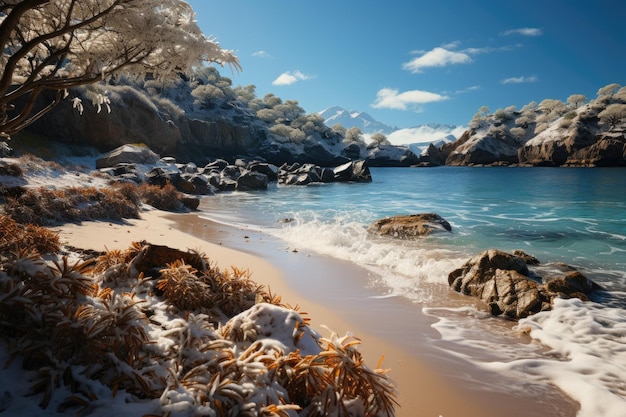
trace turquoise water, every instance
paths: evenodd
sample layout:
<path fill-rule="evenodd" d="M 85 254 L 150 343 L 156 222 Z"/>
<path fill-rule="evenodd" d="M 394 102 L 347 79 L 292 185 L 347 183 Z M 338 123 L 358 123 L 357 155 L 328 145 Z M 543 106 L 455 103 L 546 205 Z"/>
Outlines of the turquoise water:
<path fill-rule="evenodd" d="M 373 183 L 331 184 L 302 187 L 272 185 L 268 191 L 227 193 L 209 197 L 202 204 L 209 218 L 229 223 L 251 225 L 286 242 L 291 246 L 351 261 L 371 271 L 371 286 L 383 294 L 407 298 L 438 322 L 433 327 L 439 331 L 447 349 L 454 350 L 455 344 L 476 353 L 467 359 L 486 368 L 554 384 L 582 404 L 579 416 L 626 416 L 626 239 L 626 168 L 484 168 L 442 167 L 423 169 L 393 168 L 371 168 Z M 488 247 L 511 251 L 518 248 L 538 258 L 542 263 L 563 262 L 576 267 L 608 290 L 587 304 L 574 300 L 558 300 L 553 311 L 523 320 L 506 335 L 468 301 L 466 305 L 451 304 L 446 295 L 447 275 L 470 258 Z M 386 239 L 372 239 L 366 232 L 367 225 L 385 216 L 435 211 L 452 225 L 452 233 L 441 233 L 415 242 L 402 242 Z M 528 332 L 535 342 L 527 346 L 519 343 L 519 331 Z"/>
<path fill-rule="evenodd" d="M 211 206 L 212 215 L 235 221 L 255 224 L 270 229 L 276 228 L 280 219 L 291 218 L 297 220 L 291 227 L 304 227 L 307 223 L 318 225 L 320 234 L 331 228 L 339 236 L 349 234 L 352 228 L 365 227 L 376 219 L 391 215 L 427 212 L 436 212 L 452 224 L 454 232 L 427 239 L 428 243 L 466 254 L 474 254 L 489 247 L 509 250 L 520 248 L 544 261 L 562 261 L 577 266 L 602 270 L 603 284 L 626 291 L 626 169 L 484 168 L 463 168 L 443 167 L 430 169 L 372 168 L 373 182 L 369 184 L 330 184 L 305 187 L 271 186 L 270 190 L 262 192 L 222 194 L 211 198 L 222 201 Z M 313 242 L 317 236 L 309 234 L 306 238 L 312 246 L 333 246 L 332 242 Z"/>

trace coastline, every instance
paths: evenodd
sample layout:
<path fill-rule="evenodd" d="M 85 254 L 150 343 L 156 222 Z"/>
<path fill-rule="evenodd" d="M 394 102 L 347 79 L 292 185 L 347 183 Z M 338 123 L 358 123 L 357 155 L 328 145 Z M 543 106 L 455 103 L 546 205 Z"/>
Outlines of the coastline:
<path fill-rule="evenodd" d="M 254 281 L 269 288 L 275 294 L 280 295 L 285 303 L 297 306 L 310 317 L 312 327 L 325 336 L 329 335 L 324 326 L 341 335 L 350 332 L 363 341 L 360 347 L 367 365 L 373 369 L 383 355 L 382 368 L 388 369 L 399 390 L 397 416 L 440 416 L 493 417 L 501 415 L 520 416 L 534 415 L 541 410 L 543 415 L 575 416 L 578 404 L 564 397 L 558 405 L 563 414 L 546 414 L 545 401 L 530 394 L 522 395 L 506 392 L 489 392 L 481 383 L 486 379 L 497 385 L 497 376 L 476 369 L 458 359 L 444 357 L 435 350 L 417 346 L 413 341 L 419 339 L 426 334 L 433 335 L 430 319 L 423 315 L 419 308 L 399 299 L 377 298 L 359 282 L 367 278 L 366 272 L 352 264 L 312 254 L 296 252 L 261 234 L 218 224 L 199 217 L 197 213 L 185 214 L 174 214 L 157 211 L 141 212 L 141 219 L 131 219 L 122 223 L 104 222 L 85 222 L 79 225 L 69 224 L 53 228 L 59 235 L 62 242 L 83 249 L 103 250 L 126 249 L 132 242 L 142 240 L 183 250 L 194 249 L 204 253 L 221 268 L 232 266 L 250 270 Z"/>

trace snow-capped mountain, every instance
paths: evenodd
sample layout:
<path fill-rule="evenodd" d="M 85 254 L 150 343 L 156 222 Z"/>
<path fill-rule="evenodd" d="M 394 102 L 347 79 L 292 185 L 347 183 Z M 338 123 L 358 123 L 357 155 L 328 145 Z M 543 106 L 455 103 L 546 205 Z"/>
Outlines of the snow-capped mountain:
<path fill-rule="evenodd" d="M 459 126 L 430 123 L 409 128 L 399 129 L 387 135 L 387 139 L 393 144 L 398 145 L 409 145 L 414 152 L 419 155 L 416 149 L 426 150 L 430 143 L 441 144 L 445 142 L 452 142 L 462 135 L 467 128 L 466 126 Z"/>
<path fill-rule="evenodd" d="M 397 129 L 396 127 L 390 126 L 375 120 L 367 112 L 350 111 L 338 106 L 333 106 L 317 113 L 324 119 L 326 125 L 330 127 L 338 123 L 347 129 L 354 127 L 358 127 L 365 134 L 372 134 L 378 132 L 389 134 Z"/>
<path fill-rule="evenodd" d="M 388 140 L 394 145 L 408 145 L 414 153 L 419 154 L 428 147 L 430 143 L 434 143 L 439 144 L 456 140 L 467 128 L 464 126 L 459 126 L 431 123 L 408 128 L 399 129 L 396 127 L 387 125 L 374 119 L 368 114 L 364 112 L 353 111 L 349 111 L 339 106 L 334 106 L 317 113 L 324 119 L 326 125 L 330 127 L 338 123 L 342 125 L 347 129 L 351 127 L 356 127 L 360 128 L 366 138 L 376 132 L 380 132 L 386 135 Z"/>

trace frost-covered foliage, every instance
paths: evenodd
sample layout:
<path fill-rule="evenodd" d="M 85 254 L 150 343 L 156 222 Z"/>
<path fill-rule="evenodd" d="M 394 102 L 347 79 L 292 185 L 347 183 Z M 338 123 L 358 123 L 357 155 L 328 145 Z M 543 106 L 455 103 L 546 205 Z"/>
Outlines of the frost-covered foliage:
<path fill-rule="evenodd" d="M 248 272 L 235 268 L 220 270 L 202 254 L 136 242 L 125 251 L 110 251 L 87 261 L 60 256 L 48 261 L 37 254 L 26 251 L 0 252 L 0 358 L 3 363 L 23 365 L 19 379 L 30 385 L 28 403 L 67 414 L 105 415 L 113 404 L 125 415 L 212 416 L 394 416 L 395 388 L 384 370 L 368 368 L 358 350 L 359 340 L 350 335 L 322 337 L 309 326 L 307 318 L 252 281 Z M 19 398 L 26 394 L 3 379 L 3 392 L 13 400 L 3 403 L 3 411 L 11 415 L 22 410 Z"/>
<path fill-rule="evenodd" d="M 183 0 L 83 0 L 49 1 L 30 0 L 26 1 L 5 1 L 0 4 L 0 67 L 0 133 L 13 134 L 36 119 L 61 100 L 69 87 L 90 84 L 119 75 L 141 80 L 148 74 L 155 80 L 169 79 L 179 73 L 187 73 L 204 62 L 213 62 L 240 70 L 238 58 L 230 51 L 223 49 L 214 39 L 206 37 L 199 29 L 191 6 Z M 45 91 L 53 91 L 53 100 L 42 107 L 36 107 L 35 98 Z M 101 95 L 94 103 L 101 105 L 106 102 Z M 77 100 L 74 105 L 81 107 Z"/>
<path fill-rule="evenodd" d="M 556 99 L 545 99 L 538 104 L 534 101 L 524 106 L 518 111 L 512 106 L 490 113 L 488 107 L 482 106 L 474 116 L 469 126 L 468 138 L 456 148 L 449 158 L 452 163 L 471 163 L 479 160 L 482 164 L 505 163 L 516 163 L 518 159 L 518 152 L 521 148 L 531 146 L 540 147 L 548 142 L 562 141 L 568 138 L 572 141 L 578 141 L 578 146 L 586 141 L 592 141 L 595 136 L 610 132 L 615 137 L 614 133 L 623 134 L 626 120 L 626 89 L 617 84 L 610 84 L 598 90 L 597 98 L 588 101 L 583 94 L 574 94 L 569 96 L 566 103 Z"/>
<path fill-rule="evenodd" d="M 57 252 L 60 248 L 60 241 L 58 235 L 46 228 L 30 224 L 26 225 L 19 224 L 13 219 L 5 215 L 0 215 L 0 252 L 11 251 L 16 251 L 21 247 L 28 247 L 33 249 L 42 254 L 53 252 Z"/>
<path fill-rule="evenodd" d="M 561 129 L 568 129 L 576 125 L 576 121 L 581 117 L 587 120 L 595 120 L 607 130 L 614 129 L 622 124 L 626 119 L 626 87 L 622 87 L 618 84 L 610 84 L 599 89 L 597 98 L 590 101 L 583 94 L 573 94 L 568 97 L 567 103 L 554 99 L 545 99 L 538 104 L 534 101 L 523 106 L 519 112 L 512 106 L 502 109 L 497 109 L 492 115 L 486 106 L 481 107 L 474 116 L 469 126 L 475 133 L 481 132 L 489 136 L 504 138 L 511 138 L 521 141 L 526 141 L 547 130 L 554 124 Z"/>

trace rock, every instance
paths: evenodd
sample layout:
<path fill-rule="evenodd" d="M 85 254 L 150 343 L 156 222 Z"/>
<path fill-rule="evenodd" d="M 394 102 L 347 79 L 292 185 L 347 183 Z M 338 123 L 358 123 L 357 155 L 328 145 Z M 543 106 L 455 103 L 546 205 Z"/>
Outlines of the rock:
<path fill-rule="evenodd" d="M 197 190 L 194 184 L 187 179 L 183 178 L 181 182 L 180 180 L 176 185 L 176 189 L 181 192 L 188 194 L 197 194 Z"/>
<path fill-rule="evenodd" d="M 425 151 L 417 157 L 417 162 L 415 165 L 422 167 L 431 167 L 444 165 L 448 154 L 446 153 L 440 148 L 431 143 Z"/>
<path fill-rule="evenodd" d="M 477 297 L 488 305 L 492 314 L 497 315 L 504 314 L 507 318 L 518 319 L 540 311 L 550 302 L 539 292 L 539 284 L 528 277 L 529 271 L 526 262 L 520 257 L 497 250 L 492 249 L 486 251 L 471 259 L 462 266 L 449 274 L 448 282 L 452 289 L 463 294 Z"/>
<path fill-rule="evenodd" d="M 513 250 L 513 255 L 517 256 L 523 259 L 527 265 L 537 265 L 541 262 L 535 257 L 526 253 L 522 250 Z"/>
<path fill-rule="evenodd" d="M 221 155 L 228 157 L 254 150 L 267 139 L 267 128 L 246 120 L 229 119 L 207 112 L 196 118 L 181 111 L 177 104 L 164 106 L 157 101 L 150 100 L 145 92 L 138 88 L 131 88 L 127 85 L 108 85 L 107 89 L 111 92 L 111 112 L 98 112 L 94 106 L 85 105 L 82 116 L 73 108 L 70 100 L 63 100 L 53 109 L 29 127 L 28 131 L 60 142 L 92 145 L 102 152 L 106 152 L 119 146 L 130 143 L 143 143 L 159 154 L 175 156 L 178 160 L 191 161 L 202 165 L 213 156 Z M 88 87 L 73 90 L 84 102 L 91 101 L 87 95 Z"/>
<path fill-rule="evenodd" d="M 181 200 L 182 204 L 188 209 L 193 211 L 198 209 L 200 203 L 200 199 L 198 197 L 188 196 L 184 196 Z"/>
<path fill-rule="evenodd" d="M 236 189 L 240 191 L 260 190 L 267 189 L 268 185 L 268 176 L 262 173 L 249 170 L 245 170 L 238 178 L 236 182 Z"/>
<path fill-rule="evenodd" d="M 205 165 L 204 169 L 205 173 L 207 171 L 216 171 L 220 172 L 221 171 L 229 165 L 228 161 L 227 161 L 223 159 L 218 159 L 206 165 Z"/>
<path fill-rule="evenodd" d="M 161 245 L 154 245 L 144 241 L 139 243 L 142 248 L 138 255 L 132 255 L 134 259 L 128 259 L 127 261 L 132 261 L 132 266 L 139 272 L 148 275 L 157 271 L 178 260 L 181 260 L 199 271 L 206 271 L 208 266 L 201 256 L 193 252 L 184 252 L 180 250 Z"/>
<path fill-rule="evenodd" d="M 361 148 L 358 144 L 354 143 L 352 143 L 345 148 L 343 149 L 342 154 L 344 155 L 351 160 L 357 160 L 361 158 Z"/>
<path fill-rule="evenodd" d="M 150 149 L 145 146 L 126 144 L 128 145 L 123 145 L 107 153 L 96 161 L 96 168 L 99 169 L 109 167 L 113 167 L 121 163 L 140 164 L 156 164 L 160 157 Z"/>
<path fill-rule="evenodd" d="M 562 276 L 554 277 L 544 278 L 544 285 L 545 289 L 552 297 L 557 296 L 563 296 L 567 298 L 578 298 L 584 301 L 588 301 L 588 295 L 593 291 L 602 289 L 599 285 L 589 279 L 584 275 L 578 271 L 571 271 Z"/>
<path fill-rule="evenodd" d="M 297 163 L 290 165 L 284 164 L 279 168 L 278 175 L 278 182 L 282 184 L 291 185 L 307 185 L 312 183 L 329 182 L 333 182 L 335 177 L 333 172 L 310 163 L 301 165 Z"/>
<path fill-rule="evenodd" d="M 239 178 L 239 176 L 243 173 L 244 169 L 240 167 L 233 165 L 227 165 L 220 173 L 222 179 L 229 179 L 235 181 Z"/>
<path fill-rule="evenodd" d="M 430 234 L 435 231 L 446 231 L 451 232 L 451 227 L 449 223 L 437 214 L 433 213 L 420 213 L 422 214 L 394 216 L 378 220 L 371 224 L 368 229 L 368 232 L 383 235 L 404 239 L 411 239 Z"/>
<path fill-rule="evenodd" d="M 263 174 L 267 176 L 269 181 L 277 181 L 278 177 L 278 173 L 279 169 L 275 165 L 256 161 L 252 161 L 247 167 L 252 171 L 258 172 Z"/>
<path fill-rule="evenodd" d="M 18 164 L 11 163 L 6 161 L 0 161 L 0 176 L 2 176 L 21 177 L 23 174 L 22 170 Z"/>
<path fill-rule="evenodd" d="M 146 182 L 151 185 L 156 185 L 163 186 L 169 183 L 176 185 L 181 182 L 181 177 L 179 172 L 177 169 L 176 171 L 169 169 L 161 167 L 155 167 L 146 173 L 144 176 Z"/>
<path fill-rule="evenodd" d="M 575 269 L 566 265 L 562 265 L 563 275 L 541 278 L 536 272 L 528 269 L 528 264 L 534 265 L 538 264 L 536 258 L 521 251 L 516 251 L 520 256 L 510 254 L 494 249 L 490 249 L 469 260 L 461 267 L 451 272 L 448 277 L 448 282 L 452 289 L 463 294 L 477 297 L 486 304 L 493 315 L 503 315 L 508 318 L 517 320 L 538 312 L 550 309 L 555 297 L 575 297 L 586 301 L 591 291 L 603 289 Z"/>
<path fill-rule="evenodd" d="M 224 191 L 233 191 L 236 189 L 237 185 L 237 181 L 231 178 L 225 177 L 221 177 L 219 182 L 218 189 Z"/>
<path fill-rule="evenodd" d="M 9 157 L 12 155 L 13 149 L 4 141 L 0 141 L 0 157 L 4 158 L 5 157 Z"/>
<path fill-rule="evenodd" d="M 324 183 L 334 182 L 334 172 L 332 169 L 326 168 L 322 168 L 320 175 L 321 181 Z"/>
<path fill-rule="evenodd" d="M 384 145 L 380 145 L 368 149 L 367 164 L 371 167 L 408 167 L 418 163 L 418 158 L 407 146 Z"/>
<path fill-rule="evenodd" d="M 365 182 L 371 182 L 372 180 L 371 174 L 367 165 L 366 161 L 362 160 L 358 161 L 353 161 L 339 166 L 333 169 L 335 181 L 340 181 Z"/>

